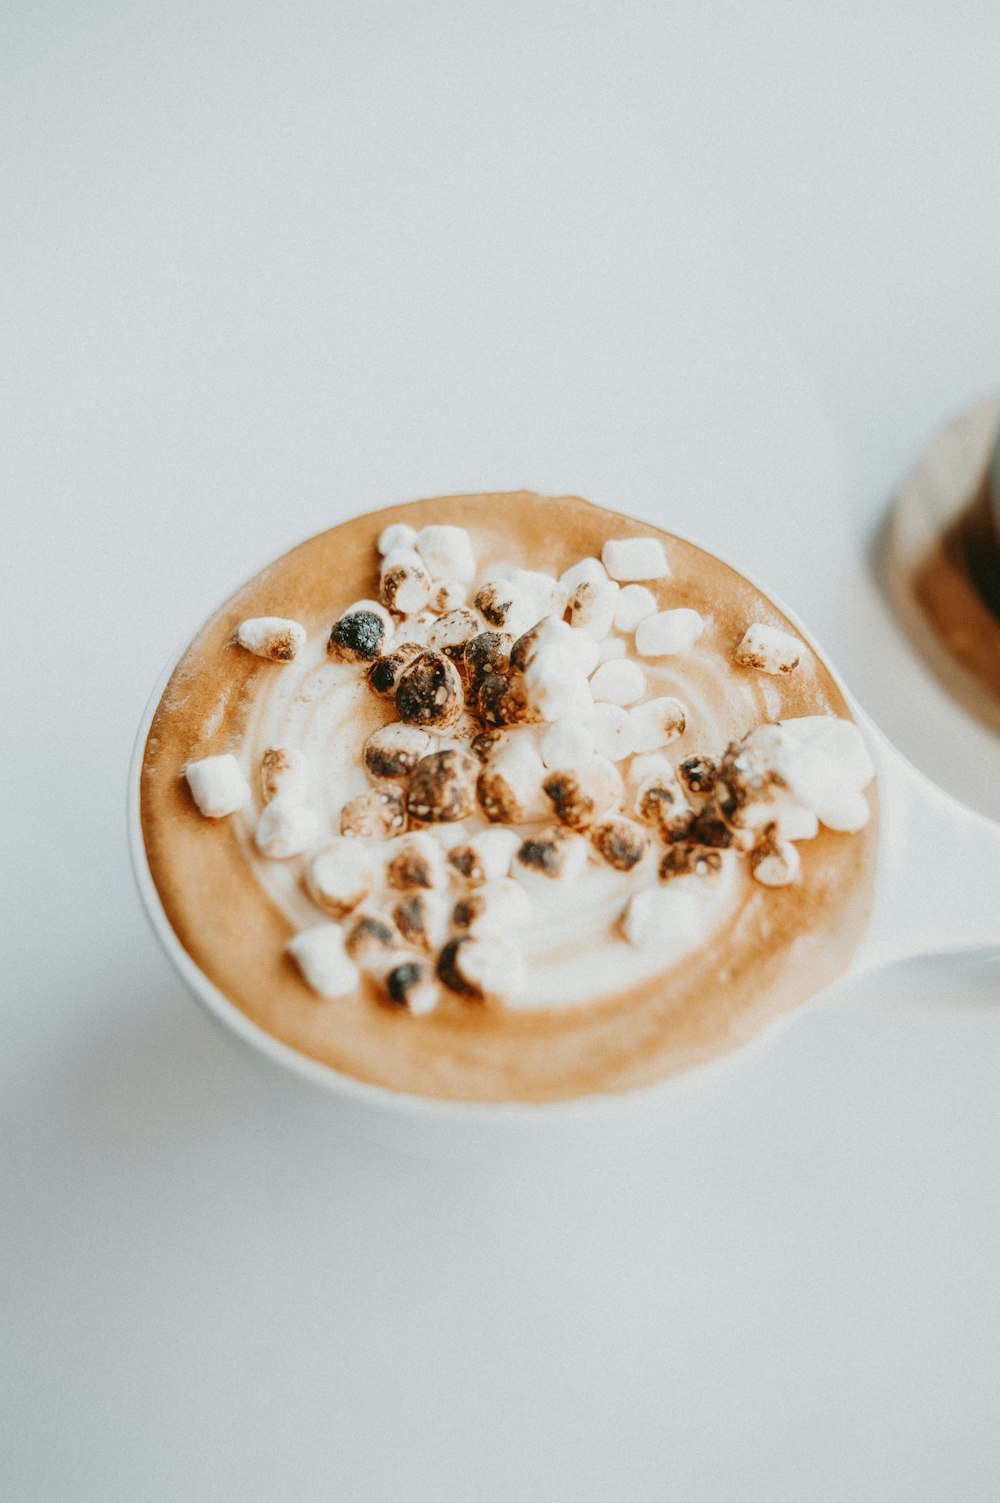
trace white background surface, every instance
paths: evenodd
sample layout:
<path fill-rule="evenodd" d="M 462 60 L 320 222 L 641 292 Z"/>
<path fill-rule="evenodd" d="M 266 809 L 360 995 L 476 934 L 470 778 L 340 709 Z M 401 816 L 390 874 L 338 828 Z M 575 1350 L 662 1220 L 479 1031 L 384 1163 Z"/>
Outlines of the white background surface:
<path fill-rule="evenodd" d="M 922 767 L 998 814 L 997 744 L 950 709 L 896 636 L 870 576 L 869 547 L 894 487 L 937 423 L 1000 383 L 999 17 L 995 5 L 315 4 L 14 3 L 3 9 L 3 676 L 4 897 L 0 1085 L 0 1496 L 16 1503 L 104 1500 L 628 1500 L 977 1503 L 1000 1495 L 1000 978 L 986 963 L 920 962 L 869 985 L 851 1009 L 808 1016 L 721 1091 L 573 1160 L 548 1153 L 474 1169 L 371 1145 L 288 1103 L 197 1012 L 149 935 L 128 874 L 122 805 L 130 742 L 148 692 L 168 656 L 230 588 L 296 539 L 371 505 L 447 490 L 529 486 L 578 492 L 705 538 L 761 576 L 815 627 L 870 711 Z"/>

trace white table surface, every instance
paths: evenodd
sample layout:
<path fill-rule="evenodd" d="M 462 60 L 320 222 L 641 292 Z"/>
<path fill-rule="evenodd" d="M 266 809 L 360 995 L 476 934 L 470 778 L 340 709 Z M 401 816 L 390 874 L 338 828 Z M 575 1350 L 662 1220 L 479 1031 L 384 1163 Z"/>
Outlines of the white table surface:
<path fill-rule="evenodd" d="M 873 583 L 870 546 L 895 486 L 937 423 L 1000 384 L 999 12 L 994 4 L 498 4 L 190 4 L 14 0 L 1 16 L 2 95 L 2 737 L 4 804 L 0 1170 L 0 1497 L 13 1503 L 226 1499 L 433 1503 L 695 1499 L 713 1503 L 981 1503 L 1000 1492 L 1000 972 L 984 962 L 920 962 L 879 978 L 839 1011 L 811 1014 L 729 1083 L 634 1145 L 474 1168 L 371 1145 L 287 1104 L 190 1002 L 145 925 L 128 871 L 122 806 L 129 742 L 164 661 L 231 587 L 293 541 L 363 508 L 444 490 L 529 486 L 578 492 L 699 536 L 746 564 L 812 622 L 867 707 L 922 768 L 999 815 L 998 744 L 955 711 L 907 653 Z"/>

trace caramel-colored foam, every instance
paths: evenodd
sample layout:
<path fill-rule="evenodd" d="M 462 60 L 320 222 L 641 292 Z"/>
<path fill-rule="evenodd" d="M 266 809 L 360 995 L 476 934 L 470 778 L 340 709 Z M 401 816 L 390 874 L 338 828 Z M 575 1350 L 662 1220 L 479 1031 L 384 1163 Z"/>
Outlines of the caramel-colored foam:
<path fill-rule="evenodd" d="M 342 609 L 357 597 L 377 595 L 375 539 L 390 521 L 456 523 L 474 532 L 480 562 L 511 557 L 556 573 L 601 548 L 606 538 L 657 534 L 657 529 L 576 499 L 518 492 L 425 500 L 353 520 L 303 543 L 253 579 L 214 614 L 183 656 L 154 715 L 141 772 L 142 826 L 150 869 L 169 922 L 199 967 L 253 1022 L 296 1049 L 349 1075 L 400 1091 L 453 1099 L 543 1101 L 638 1088 L 740 1045 L 771 1018 L 806 1000 L 844 970 L 864 930 L 872 896 L 877 828 L 876 794 L 869 790 L 874 818 L 859 835 L 827 833 L 801 845 L 802 880 L 790 888 L 753 890 L 710 946 L 647 983 L 586 1006 L 534 1011 L 468 1004 L 448 995 L 433 1013 L 420 1019 L 384 1006 L 367 990 L 333 1002 L 316 998 L 283 952 L 293 926 L 254 878 L 234 821 L 206 821 L 195 811 L 181 773 L 187 761 L 239 747 L 257 689 L 282 668 L 252 657 L 234 645 L 235 629 L 246 616 L 273 615 L 297 619 L 312 633 L 327 632 Z M 673 576 L 651 586 L 663 607 L 685 605 L 710 615 L 720 649 L 731 652 L 751 619 L 795 630 L 776 608 L 727 565 L 662 531 Z M 819 713 L 850 714 L 827 669 L 809 653 L 810 668 L 759 684 L 760 720 Z M 693 725 L 670 750 L 678 759 L 707 748 Z M 732 724 L 729 735 L 742 736 L 751 726 Z"/>

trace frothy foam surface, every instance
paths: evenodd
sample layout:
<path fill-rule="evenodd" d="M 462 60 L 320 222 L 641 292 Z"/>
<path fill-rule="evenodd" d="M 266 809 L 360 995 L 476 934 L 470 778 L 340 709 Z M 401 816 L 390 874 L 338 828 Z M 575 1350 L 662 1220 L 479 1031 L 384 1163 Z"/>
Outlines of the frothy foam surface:
<path fill-rule="evenodd" d="M 459 524 L 469 530 L 480 578 L 499 562 L 560 573 L 614 537 L 661 537 L 671 574 L 648 583 L 660 609 L 690 608 L 704 617 L 705 629 L 687 653 L 642 662 L 647 698 L 674 696 L 688 708 L 687 729 L 665 752 L 672 765 L 695 753 L 716 757 L 762 722 L 804 715 L 847 715 L 846 705 L 822 664 L 807 649 L 794 676 L 781 680 L 733 666 L 732 653 L 752 620 L 791 630 L 782 614 L 725 565 L 676 538 L 574 499 L 512 496 L 446 498 L 359 519 L 310 541 L 259 575 L 213 617 L 182 659 L 154 720 L 143 770 L 143 823 L 153 876 L 175 929 L 201 967 L 239 1007 L 277 1036 L 346 1072 L 404 1090 L 477 1099 L 542 1099 L 636 1086 L 730 1047 L 772 1015 L 809 995 L 845 966 L 864 924 L 872 881 L 875 825 L 848 837 L 825 832 L 803 847 L 803 876 L 793 889 L 763 892 L 735 858 L 710 877 L 676 877 L 693 895 L 652 945 L 638 948 L 623 938 L 618 921 L 630 896 L 657 884 L 658 847 L 630 873 L 592 860 L 578 879 L 531 888 L 531 917 L 516 936 L 527 962 L 524 982 L 501 1008 L 446 1001 L 429 1017 L 411 1018 L 382 1006 L 364 986 L 354 998 L 324 1004 L 310 994 L 282 951 L 289 936 L 320 917 L 302 882 L 303 861 L 268 861 L 253 845 L 254 821 L 263 803 L 258 769 L 268 747 L 302 750 L 309 764 L 302 795 L 332 835 L 344 802 L 371 787 L 359 753 L 370 731 L 395 719 L 393 702 L 375 697 L 357 666 L 329 660 L 325 649 L 330 626 L 352 600 L 377 594 L 377 537 L 392 522 Z M 217 826 L 194 815 L 178 776 L 186 760 L 224 751 L 235 753 L 253 789 L 254 806 Z M 303 622 L 309 637 L 294 661 L 279 666 L 253 659 L 233 644 L 235 628 L 248 615 L 279 615 Z M 458 733 L 434 739 L 436 747 L 462 743 Z M 465 823 L 469 833 L 486 825 L 479 818 Z"/>

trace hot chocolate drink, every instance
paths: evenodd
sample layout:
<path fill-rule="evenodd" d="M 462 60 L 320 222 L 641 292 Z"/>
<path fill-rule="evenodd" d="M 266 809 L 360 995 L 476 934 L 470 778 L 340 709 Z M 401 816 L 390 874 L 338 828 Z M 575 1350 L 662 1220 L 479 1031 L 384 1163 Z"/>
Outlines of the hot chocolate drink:
<path fill-rule="evenodd" d="M 458 1100 L 543 1101 L 638 1088 L 732 1048 L 830 982 L 846 967 L 865 927 L 873 890 L 878 806 L 867 750 L 832 675 L 784 615 L 739 574 L 686 541 L 578 499 L 517 493 L 426 500 L 347 522 L 300 545 L 254 578 L 212 616 L 178 663 L 154 716 L 141 769 L 141 818 L 150 871 L 171 927 L 202 972 L 260 1028 L 337 1071 L 399 1091 Z"/>

